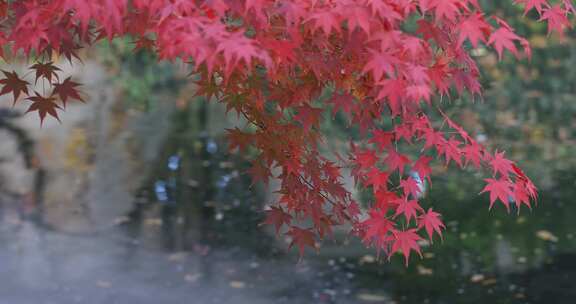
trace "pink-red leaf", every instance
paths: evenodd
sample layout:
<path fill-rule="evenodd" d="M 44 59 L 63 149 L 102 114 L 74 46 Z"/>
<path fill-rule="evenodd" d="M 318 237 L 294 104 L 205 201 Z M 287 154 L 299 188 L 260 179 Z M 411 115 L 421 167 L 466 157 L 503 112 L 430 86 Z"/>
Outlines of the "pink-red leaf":
<path fill-rule="evenodd" d="M 490 203 L 489 210 L 493 207 L 494 202 L 498 199 L 504 204 L 507 210 L 509 210 L 509 204 L 510 198 L 513 194 L 511 188 L 512 184 L 508 180 L 504 179 L 490 179 L 484 179 L 487 183 L 486 187 L 479 193 L 490 192 Z"/>
<path fill-rule="evenodd" d="M 445 226 L 439 217 L 442 216 L 438 213 L 433 211 L 430 207 L 427 212 L 418 217 L 418 228 L 420 229 L 424 227 L 428 235 L 430 240 L 432 241 L 434 232 L 436 232 L 442 239 L 442 229 L 445 229 Z"/>
<path fill-rule="evenodd" d="M 400 252 L 404 255 L 405 260 L 405 264 L 407 267 L 408 263 L 410 254 L 411 251 L 415 251 L 422 257 L 419 244 L 418 243 L 422 238 L 416 233 L 416 229 L 410 229 L 403 231 L 394 231 L 394 240 L 392 244 L 391 253 Z"/>

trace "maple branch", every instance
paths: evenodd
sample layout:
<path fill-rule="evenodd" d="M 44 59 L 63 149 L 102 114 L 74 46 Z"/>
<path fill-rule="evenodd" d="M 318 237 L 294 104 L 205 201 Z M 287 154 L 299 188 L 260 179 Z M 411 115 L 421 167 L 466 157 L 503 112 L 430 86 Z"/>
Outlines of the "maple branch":
<path fill-rule="evenodd" d="M 335 205 L 339 204 L 333 201 L 324 194 L 323 194 L 321 190 L 318 189 L 301 175 L 302 174 L 298 174 L 297 176 L 300 181 L 305 183 L 306 185 L 310 187 L 309 189 L 316 192 L 321 196 L 327 201 L 333 205 Z"/>
<path fill-rule="evenodd" d="M 309 187 L 309 189 L 317 193 L 324 198 L 325 201 L 329 203 L 333 206 L 337 206 L 339 204 L 338 203 L 332 200 L 319 189 L 303 177 L 301 173 L 298 173 L 296 176 L 301 183 L 303 183 Z M 253 119 L 251 119 L 247 113 L 244 110 L 240 109 L 239 112 L 250 122 L 263 130 L 266 130 L 266 127 L 261 124 Z M 351 221 L 350 217 L 347 215 L 345 215 L 347 220 Z"/>

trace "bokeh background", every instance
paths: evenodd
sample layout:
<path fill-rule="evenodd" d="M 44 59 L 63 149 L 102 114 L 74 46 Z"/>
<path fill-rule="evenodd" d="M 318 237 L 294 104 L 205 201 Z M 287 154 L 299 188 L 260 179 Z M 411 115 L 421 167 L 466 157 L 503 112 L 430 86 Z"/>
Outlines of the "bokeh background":
<path fill-rule="evenodd" d="M 483 174 L 438 166 L 433 183 L 427 187 L 424 202 L 442 213 L 448 227 L 442 240 L 426 246 L 422 259 L 413 256 L 407 268 L 397 256 L 388 261 L 337 230 L 333 241 L 324 242 L 319 253 L 308 252 L 300 263 L 296 251 L 287 248 L 287 240 L 262 225 L 264 207 L 273 200 L 273 187 L 253 186 L 245 172 L 251 155 L 229 154 L 223 137 L 225 128 L 246 125 L 234 115 L 226 116 L 224 106 L 193 97 L 196 88 L 184 65 L 158 62 L 150 53 L 134 52 L 131 39 L 108 41 L 82 53 L 83 63 L 58 62 L 64 73 L 82 81 L 86 102 L 69 105 L 61 115 L 62 123 L 48 119 L 41 128 L 35 115 L 22 115 L 26 108 L 11 108 L 9 99 L 1 101 L 0 120 L 0 304 L 32 303 L 403 303 L 576 303 L 576 35 L 570 31 L 562 43 L 555 37 L 547 37 L 545 24 L 535 22 L 534 16 L 522 17 L 522 9 L 501 1 L 483 2 L 487 10 L 505 17 L 533 45 L 533 59 L 520 61 L 508 56 L 500 63 L 494 53 L 481 47 L 473 51 L 483 70 L 484 98 L 455 97 L 441 101 L 446 112 L 491 149 L 503 150 L 531 176 L 540 190 L 538 203 L 532 209 L 508 214 L 501 205 L 488 212 L 488 195 L 480 195 Z M 331 149 L 340 149 L 352 134 L 342 117 L 326 117 L 322 125 Z M 2 68 L 24 69 L 31 63 L 21 63 L 11 67 L 2 62 Z"/>

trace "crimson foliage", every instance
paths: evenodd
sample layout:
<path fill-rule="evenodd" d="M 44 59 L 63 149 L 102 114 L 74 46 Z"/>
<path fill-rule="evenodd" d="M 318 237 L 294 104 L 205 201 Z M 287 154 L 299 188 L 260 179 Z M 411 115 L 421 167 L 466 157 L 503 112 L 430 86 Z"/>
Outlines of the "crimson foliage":
<path fill-rule="evenodd" d="M 497 200 L 509 210 L 511 205 L 530 207 L 537 195 L 535 186 L 521 170 L 501 153 L 493 154 L 441 111 L 441 99 L 466 93 L 475 98 L 481 96 L 478 67 L 470 52 L 481 45 L 492 48 L 502 60 L 506 51 L 517 57 L 530 57 L 530 44 L 501 18 L 485 14 L 477 0 L 119 0 L 24 0 L 19 1 L 0 1 L 0 40 L 3 58 L 13 58 L 18 54 L 39 60 L 33 67 L 36 79 L 51 84 L 51 92 L 42 94 L 29 90 L 30 83 L 14 72 L 5 72 L 0 95 L 12 93 L 15 104 L 22 95 L 32 103 L 28 111 L 38 111 L 42 121 L 47 114 L 56 118 L 68 100 L 83 100 L 71 78 L 60 81 L 57 68 L 49 59 L 59 56 L 72 60 L 80 49 L 101 39 L 125 36 L 134 37 L 136 48 L 154 51 L 160 59 L 188 61 L 198 78 L 198 94 L 223 103 L 256 127 L 251 131 L 231 129 L 228 134 L 232 149 L 252 149 L 258 152 L 249 171 L 255 181 L 267 182 L 272 176 L 280 179 L 279 200 L 267 213 L 266 223 L 290 236 L 302 255 L 306 247 L 317 247 L 319 240 L 330 234 L 334 226 L 343 225 L 369 245 L 389 255 L 402 251 L 407 263 L 412 250 L 419 253 L 423 234 L 431 240 L 445 228 L 438 213 L 419 204 L 424 180 L 431 181 L 431 161 L 487 171 L 486 185 L 482 192 L 489 192 L 491 207 Z M 349 156 L 330 159 L 318 150 L 323 141 L 319 125 L 326 110 L 341 114 L 364 135 L 364 140 L 351 142 Z M 576 11 L 571 1 L 515 0 L 548 24 L 549 32 L 562 36 Z M 359 188 L 372 189 L 374 200 L 367 210 L 362 210 L 342 182 L 343 167 L 349 168 Z M 318 98 L 328 87 L 333 94 L 326 102 Z"/>

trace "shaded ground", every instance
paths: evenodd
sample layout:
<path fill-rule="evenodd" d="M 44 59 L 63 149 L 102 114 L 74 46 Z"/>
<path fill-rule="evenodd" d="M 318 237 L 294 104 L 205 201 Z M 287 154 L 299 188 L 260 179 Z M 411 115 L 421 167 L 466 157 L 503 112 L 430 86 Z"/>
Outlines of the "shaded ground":
<path fill-rule="evenodd" d="M 247 250 L 239 248 L 216 249 L 200 248 L 196 252 L 167 253 L 142 247 L 137 240 L 131 240 L 112 231 L 96 236 L 70 236 L 38 229 L 31 222 L 16 222 L 3 224 L 0 234 L 0 243 L 4 244 L 0 249 L 0 304 L 21 304 L 114 303 L 248 303 L 305 303 L 328 302 L 340 292 L 346 290 L 347 278 L 345 273 L 333 273 L 327 278 L 318 277 L 324 274 L 308 262 L 296 264 L 294 258 L 282 258 L 264 259 Z M 343 297 L 339 303 L 349 302 Z"/>

